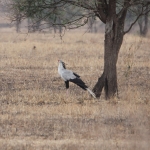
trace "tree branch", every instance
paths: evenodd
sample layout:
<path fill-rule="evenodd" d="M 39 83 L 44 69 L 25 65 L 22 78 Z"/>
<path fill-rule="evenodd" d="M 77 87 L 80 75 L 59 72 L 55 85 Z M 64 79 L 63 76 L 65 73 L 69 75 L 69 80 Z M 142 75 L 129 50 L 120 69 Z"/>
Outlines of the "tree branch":
<path fill-rule="evenodd" d="M 97 9 L 97 13 L 96 11 L 98 17 L 99 17 L 100 20 L 104 23 L 106 23 L 106 17 L 108 13 L 108 8 L 107 1 L 105 0 L 98 0 L 97 4 L 96 5 Z"/>
<path fill-rule="evenodd" d="M 61 0 L 72 5 L 79 7 L 81 7 L 88 10 L 95 10 L 95 8 L 90 5 L 87 4 L 89 3 L 82 3 L 84 2 L 81 3 L 80 1 L 76 2 L 78 1 L 66 0 Z"/>
<path fill-rule="evenodd" d="M 140 17 L 149 13 L 150 11 L 150 10 L 147 10 L 145 13 L 145 11 L 142 6 L 142 11 L 141 12 L 137 17 L 135 20 L 130 26 L 128 30 L 124 31 L 124 34 L 128 33 L 132 28 L 136 22 L 137 22 Z M 150 4 L 148 1 L 147 5 L 144 5 L 144 7 L 145 7 Z"/>
<path fill-rule="evenodd" d="M 133 26 L 137 21 L 140 17 L 141 15 L 142 17 L 142 14 L 138 16 L 135 20 L 130 26 L 128 30 L 124 31 L 124 34 L 128 33 L 132 28 Z"/>
<path fill-rule="evenodd" d="M 121 10 L 117 15 L 117 19 L 118 18 L 122 17 L 123 13 L 124 15 L 125 13 L 130 6 L 131 6 L 130 1 L 132 0 L 124 0 L 124 4 L 122 9 Z"/>

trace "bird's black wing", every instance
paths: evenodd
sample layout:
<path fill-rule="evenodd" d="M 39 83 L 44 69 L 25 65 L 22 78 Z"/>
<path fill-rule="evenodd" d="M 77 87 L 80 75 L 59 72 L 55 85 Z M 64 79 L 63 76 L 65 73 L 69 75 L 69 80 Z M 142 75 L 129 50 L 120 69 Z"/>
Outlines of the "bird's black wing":
<path fill-rule="evenodd" d="M 83 81 L 79 78 L 73 78 L 75 79 L 70 79 L 69 81 L 74 83 L 80 87 L 84 90 L 86 90 L 88 88 Z"/>
<path fill-rule="evenodd" d="M 79 78 L 81 77 L 77 74 L 73 72 L 74 75 L 78 78 Z"/>

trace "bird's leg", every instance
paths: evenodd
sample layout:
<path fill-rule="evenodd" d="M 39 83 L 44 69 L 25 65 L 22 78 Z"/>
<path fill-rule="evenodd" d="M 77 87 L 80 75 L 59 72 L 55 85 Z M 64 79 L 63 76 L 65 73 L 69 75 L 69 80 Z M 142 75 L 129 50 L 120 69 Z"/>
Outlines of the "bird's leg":
<path fill-rule="evenodd" d="M 69 89 L 66 90 L 67 96 L 69 96 Z"/>

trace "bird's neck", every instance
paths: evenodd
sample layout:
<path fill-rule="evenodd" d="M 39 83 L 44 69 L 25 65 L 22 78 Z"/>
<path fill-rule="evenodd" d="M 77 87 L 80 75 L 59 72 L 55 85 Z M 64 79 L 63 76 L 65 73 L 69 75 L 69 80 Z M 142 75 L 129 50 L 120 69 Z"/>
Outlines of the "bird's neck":
<path fill-rule="evenodd" d="M 58 70 L 58 72 L 60 72 L 64 70 L 65 70 L 65 69 L 61 63 L 59 63 Z"/>

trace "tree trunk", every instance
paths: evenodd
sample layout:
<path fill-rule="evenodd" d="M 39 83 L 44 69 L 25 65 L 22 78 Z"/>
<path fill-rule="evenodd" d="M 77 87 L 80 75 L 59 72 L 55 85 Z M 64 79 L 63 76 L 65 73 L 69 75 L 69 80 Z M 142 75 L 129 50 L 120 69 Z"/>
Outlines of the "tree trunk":
<path fill-rule="evenodd" d="M 117 94 L 118 89 L 117 78 L 117 70 L 116 63 L 117 65 L 118 55 L 119 51 L 122 44 L 124 34 L 123 32 L 124 22 L 121 21 L 123 20 L 117 20 L 116 22 L 108 19 L 106 22 L 105 35 L 105 40 L 104 63 L 104 70 L 102 75 L 98 80 L 98 81 L 95 86 L 94 85 L 93 91 L 96 95 L 97 98 L 100 97 L 102 90 L 104 87 L 105 94 L 105 98 L 108 99 L 112 98 L 113 97 Z"/>
<path fill-rule="evenodd" d="M 59 34 L 63 33 L 62 32 L 62 26 L 59 26 Z M 58 23 L 61 24 L 61 20 L 62 19 L 58 18 Z"/>
<path fill-rule="evenodd" d="M 38 20 L 37 19 L 35 27 L 35 31 L 39 31 L 41 22 L 42 21 Z"/>
<path fill-rule="evenodd" d="M 28 31 L 30 34 L 32 30 L 31 23 L 31 18 L 29 18 L 27 19 L 28 27 Z"/>
<path fill-rule="evenodd" d="M 118 53 L 120 49 L 122 42 L 118 43 L 115 39 L 115 42 L 110 36 L 106 36 L 105 39 L 105 46 L 104 63 L 104 70 L 102 75 L 98 80 L 98 81 L 94 87 L 93 90 L 96 95 L 96 97 L 100 97 L 103 88 L 104 86 L 105 93 L 105 97 L 106 99 L 110 99 L 110 98 L 115 96 L 116 95 L 118 90 L 117 77 L 117 68 L 116 66 L 118 57 Z"/>
<path fill-rule="evenodd" d="M 116 41 L 113 41 L 109 35 L 107 36 L 106 34 L 105 41 L 105 45 L 104 62 L 104 84 L 105 94 L 105 98 L 108 99 L 112 97 L 116 94 L 117 90 L 117 70 L 116 66 L 117 60 L 118 55 L 117 54 L 118 49 L 116 49 Z"/>
<path fill-rule="evenodd" d="M 145 37 L 147 35 L 148 31 L 148 14 L 147 12 L 143 17 L 142 15 L 138 21 L 139 26 L 140 30 L 140 35 Z M 146 10 L 148 12 L 148 7 L 147 5 Z"/>
<path fill-rule="evenodd" d="M 143 23 L 142 16 L 138 21 L 140 31 L 140 35 L 142 35 L 143 27 Z"/>
<path fill-rule="evenodd" d="M 16 31 L 17 33 L 21 31 L 20 30 L 21 18 L 19 14 L 17 14 L 16 17 Z"/>
<path fill-rule="evenodd" d="M 89 32 L 92 33 L 93 31 L 93 17 L 90 17 L 88 20 L 88 27 L 89 25 L 88 29 L 89 27 Z"/>

